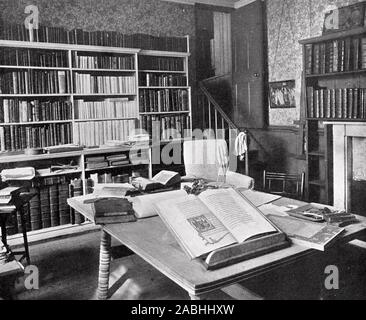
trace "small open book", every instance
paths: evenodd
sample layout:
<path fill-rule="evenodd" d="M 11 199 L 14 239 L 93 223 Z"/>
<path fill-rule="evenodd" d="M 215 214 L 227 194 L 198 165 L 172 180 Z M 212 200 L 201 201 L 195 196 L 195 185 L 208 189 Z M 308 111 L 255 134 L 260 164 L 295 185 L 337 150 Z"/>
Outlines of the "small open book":
<path fill-rule="evenodd" d="M 161 189 L 164 189 L 172 187 L 180 183 L 181 179 L 179 173 L 171 171 L 163 170 L 162 170 L 151 179 L 149 179 L 141 177 L 135 178 L 132 182 L 133 186 L 142 191 L 149 192 Z"/>
<path fill-rule="evenodd" d="M 198 196 L 190 195 L 177 195 L 177 197 L 162 201 L 157 202 L 155 205 L 160 216 L 176 237 L 179 243 L 192 259 L 203 256 L 217 249 L 236 244 L 241 243 L 274 234 L 282 234 L 273 224 L 262 215 L 262 213 L 234 189 L 217 189 L 215 190 L 206 190 Z M 277 237 L 278 241 L 283 241 L 285 236 L 282 238 Z"/>

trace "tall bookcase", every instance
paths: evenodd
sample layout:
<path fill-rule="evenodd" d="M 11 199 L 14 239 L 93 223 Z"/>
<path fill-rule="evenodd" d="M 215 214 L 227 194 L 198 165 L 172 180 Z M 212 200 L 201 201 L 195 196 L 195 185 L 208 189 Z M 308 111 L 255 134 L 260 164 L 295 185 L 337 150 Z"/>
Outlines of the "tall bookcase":
<path fill-rule="evenodd" d="M 144 50 L 139 53 L 139 101 L 141 121 L 141 127 L 147 131 L 151 136 L 156 129 L 155 135 L 159 135 L 163 142 L 172 139 L 180 139 L 190 135 L 190 129 L 192 128 L 191 109 L 191 89 L 188 82 L 188 60 L 189 54 L 178 52 L 162 52 Z M 158 124 L 158 128 L 154 128 L 152 123 Z"/>
<path fill-rule="evenodd" d="M 105 147 L 107 141 L 127 141 L 136 129 L 142 128 L 153 135 L 152 120 L 161 124 L 158 133 L 162 141 L 177 140 L 191 134 L 191 91 L 188 80 L 189 38 L 186 36 L 187 45 L 177 47 L 177 51 L 161 51 L 136 48 L 136 41 L 145 48 L 149 45 L 143 42 L 145 38 L 136 37 L 134 48 L 96 45 L 0 40 L 0 170 L 19 167 L 32 166 L 37 170 L 36 181 L 33 186 L 38 192 L 38 203 L 31 203 L 29 210 L 29 230 L 36 230 L 65 224 L 82 222 L 81 216 L 74 212 L 71 216 L 65 211 L 66 197 L 90 192 L 90 180 L 102 182 L 125 182 L 128 177 L 136 173 L 148 177 L 152 176 L 151 146 L 142 147 L 140 158 L 144 160 L 136 165 L 129 160 L 129 147 Z M 42 149 L 68 143 L 82 145 L 84 150 L 52 154 L 26 155 L 26 149 Z M 51 166 L 72 164 L 75 168 L 68 171 L 51 170 Z M 174 41 L 167 38 L 160 47 L 175 49 Z M 56 195 L 62 198 L 52 202 Z"/>
<path fill-rule="evenodd" d="M 333 204 L 333 171 L 338 169 L 333 167 L 332 132 L 332 125 L 326 124 L 327 121 L 358 122 L 366 121 L 366 27 L 340 32 L 300 41 L 303 46 L 304 81 L 303 88 L 306 99 L 307 144 L 306 149 L 307 168 L 306 173 L 306 192 L 308 200 L 328 204 Z"/>

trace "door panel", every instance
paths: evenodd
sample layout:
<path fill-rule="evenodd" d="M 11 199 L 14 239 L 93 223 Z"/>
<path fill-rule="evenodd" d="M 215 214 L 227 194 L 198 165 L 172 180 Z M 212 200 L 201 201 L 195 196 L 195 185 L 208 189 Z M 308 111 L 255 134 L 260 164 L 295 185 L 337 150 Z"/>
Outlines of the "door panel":
<path fill-rule="evenodd" d="M 232 32 L 233 54 L 233 101 L 234 105 L 232 118 L 238 126 L 252 128 L 263 128 L 265 124 L 264 81 L 264 47 L 263 43 L 264 37 L 264 6 L 262 0 L 258 0 L 250 4 L 239 9 L 232 13 Z"/>

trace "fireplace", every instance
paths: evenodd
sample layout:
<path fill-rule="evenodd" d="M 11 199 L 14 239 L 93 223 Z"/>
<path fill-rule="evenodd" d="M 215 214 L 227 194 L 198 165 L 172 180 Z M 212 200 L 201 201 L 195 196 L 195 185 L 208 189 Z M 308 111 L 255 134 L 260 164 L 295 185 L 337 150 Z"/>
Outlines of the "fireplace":
<path fill-rule="evenodd" d="M 329 122 L 333 127 L 333 155 L 334 189 L 334 206 L 348 211 L 354 213 L 366 216 L 366 123 L 358 122 Z"/>

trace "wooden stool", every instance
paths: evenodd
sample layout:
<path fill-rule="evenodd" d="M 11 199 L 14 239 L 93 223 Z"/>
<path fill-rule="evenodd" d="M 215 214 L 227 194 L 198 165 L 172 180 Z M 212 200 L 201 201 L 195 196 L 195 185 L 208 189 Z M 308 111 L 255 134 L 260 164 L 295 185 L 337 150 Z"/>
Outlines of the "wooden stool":
<path fill-rule="evenodd" d="M 5 246 L 8 247 L 7 241 L 6 222 L 7 218 L 10 214 L 14 214 L 15 212 L 19 212 L 20 217 L 21 221 L 22 231 L 24 243 L 24 251 L 18 252 L 11 252 L 15 255 L 21 255 L 20 261 L 25 258 L 29 266 L 31 262 L 30 259 L 28 240 L 27 237 L 26 222 L 24 210 L 23 206 L 29 202 L 35 195 L 35 193 L 28 192 L 24 192 L 17 195 L 14 195 L 11 201 L 12 205 L 0 206 L 0 220 L 2 237 L 2 241 Z"/>

